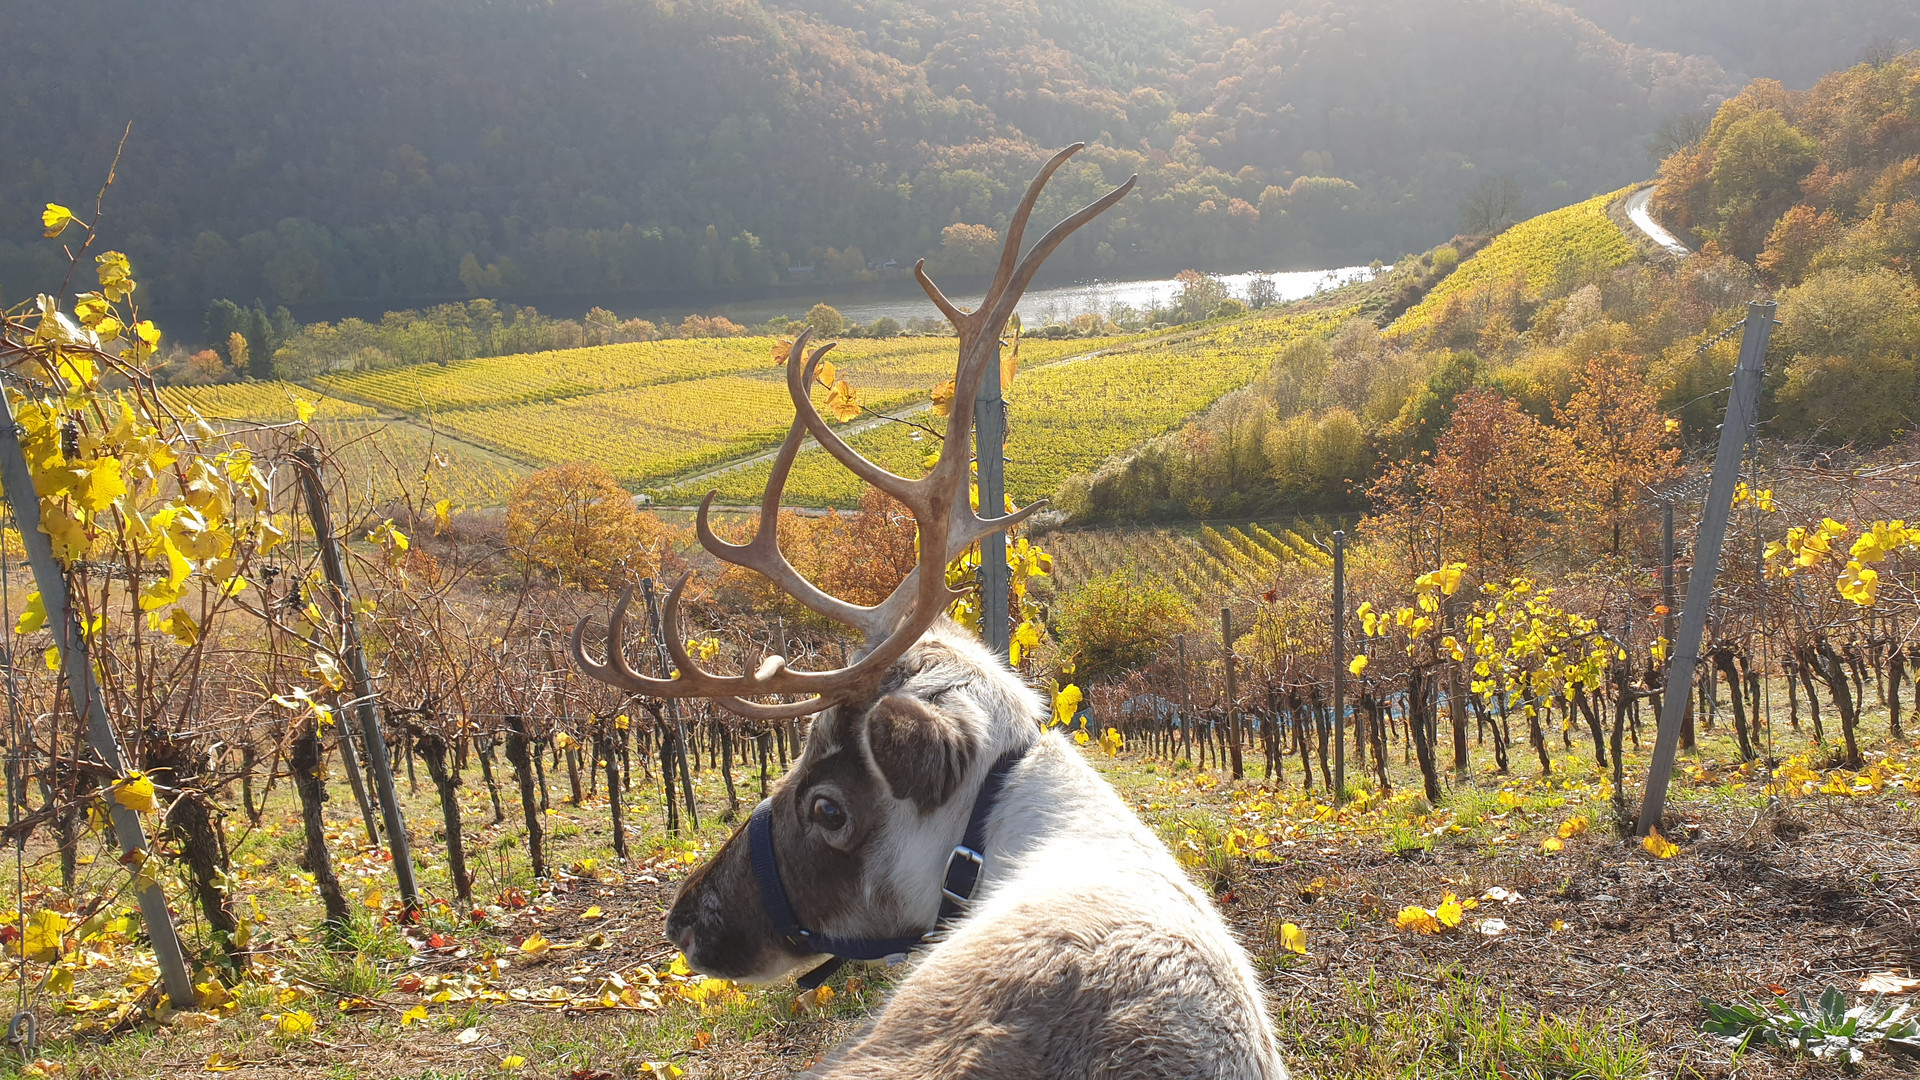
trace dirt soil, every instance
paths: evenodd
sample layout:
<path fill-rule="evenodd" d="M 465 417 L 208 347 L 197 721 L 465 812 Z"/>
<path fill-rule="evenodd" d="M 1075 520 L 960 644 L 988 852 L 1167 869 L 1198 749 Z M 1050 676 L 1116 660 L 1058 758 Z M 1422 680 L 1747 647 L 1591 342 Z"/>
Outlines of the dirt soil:
<path fill-rule="evenodd" d="M 1405 858 L 1346 847 L 1287 853 L 1281 864 L 1251 865 L 1222 895 L 1225 913 L 1257 955 L 1277 957 L 1276 922 L 1295 921 L 1307 931 L 1311 955 L 1291 966 L 1268 965 L 1268 990 L 1281 1014 L 1304 1003 L 1338 1013 L 1353 1001 L 1341 987 L 1372 973 L 1430 982 L 1450 970 L 1470 975 L 1517 1006 L 1553 1015 L 1583 1013 L 1630 1025 L 1650 1052 L 1653 1076 L 1749 1077 L 1831 1075 L 1836 1067 L 1754 1050 L 1732 1068 L 1730 1048 L 1702 1033 L 1702 996 L 1721 1002 L 1840 987 L 1856 999 L 1860 978 L 1871 971 L 1920 971 L 1920 817 L 1885 800 L 1804 801 L 1775 812 L 1689 809 L 1672 832 L 1681 854 L 1666 861 L 1597 833 L 1567 841 L 1563 852 L 1442 849 Z M 1437 906 L 1445 889 L 1476 898 L 1495 885 L 1522 895 L 1516 903 L 1482 902 L 1459 931 L 1434 936 L 1396 928 L 1394 918 L 1404 905 Z M 1287 1053 L 1297 1072 L 1341 1076 L 1340 1063 L 1316 1059 L 1314 1047 L 1295 1045 Z M 1913 1066 L 1879 1051 L 1866 1057 L 1858 1076 L 1912 1076 Z M 1503 920 L 1511 929 L 1490 938 L 1470 929 L 1486 916 Z"/>

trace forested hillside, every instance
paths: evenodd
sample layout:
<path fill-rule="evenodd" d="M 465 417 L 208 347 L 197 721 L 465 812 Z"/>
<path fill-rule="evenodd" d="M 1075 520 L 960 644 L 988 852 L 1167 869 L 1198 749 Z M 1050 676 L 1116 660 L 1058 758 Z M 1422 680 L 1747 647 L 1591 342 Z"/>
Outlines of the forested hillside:
<path fill-rule="evenodd" d="M 98 186 L 126 124 L 132 125 L 107 218 L 144 277 L 149 302 L 197 312 L 213 297 L 296 305 L 354 299 L 393 307 L 477 295 L 516 300 L 794 280 L 848 282 L 891 260 L 933 257 L 950 278 L 972 273 L 1042 151 L 1079 138 L 1096 144 L 1047 194 L 1063 205 L 1138 171 L 1142 194 L 1079 235 L 1052 263 L 1055 272 L 1140 273 L 1388 258 L 1453 234 L 1462 195 L 1488 178 L 1513 176 L 1526 209 L 1538 211 L 1612 188 L 1647 172 L 1646 140 L 1667 113 L 1698 108 L 1728 88 L 1715 62 L 1624 45 L 1564 9 L 1536 0 L 1310 2 L 1210 15 L 1164 0 L 1014 4 L 1001 0 L 841 0 L 805 6 L 726 0 L 593 0 L 557 5 L 497 5 L 448 0 L 345 0 L 330 4 L 25 0 L 11 7 L 0 132 L 12 149 L 0 163 L 0 291 L 13 298 L 45 285 L 56 252 L 29 241 L 42 203 L 82 204 Z M 115 41 L 111 75 L 99 69 L 103 39 Z"/>
<path fill-rule="evenodd" d="M 1619 40 L 1643 47 L 1712 56 L 1732 74 L 1778 78 L 1795 87 L 1806 87 L 1828 72 L 1867 58 L 1882 58 L 1920 45 L 1920 7 L 1907 0 L 1852 0 L 1844 4 L 1824 0 L 1570 0 L 1566 5 Z"/>
<path fill-rule="evenodd" d="M 1534 218 L 1506 231 L 1468 259 L 1450 244 L 1402 261 L 1394 276 L 1431 284 L 1421 301 L 1384 328 L 1355 318 L 1332 336 L 1293 343 L 1244 391 L 1226 396 L 1203 416 L 1065 489 L 1060 503 L 1082 518 L 1229 516 L 1379 505 L 1400 493 L 1392 464 L 1432 451 L 1460 403 L 1488 390 L 1519 404 L 1514 427 L 1549 442 L 1579 428 L 1579 399 L 1673 417 L 1668 434 L 1699 447 L 1715 436 L 1734 345 L 1712 335 L 1741 318 L 1746 300 L 1777 296 L 1782 326 L 1773 340 L 1762 407 L 1768 435 L 1788 442 L 1876 450 L 1912 434 L 1920 410 L 1920 298 L 1912 272 L 1920 253 L 1920 51 L 1834 71 L 1803 92 L 1758 79 L 1720 106 L 1696 137 L 1664 159 L 1651 204 L 1699 253 L 1681 261 L 1636 259 L 1606 195 Z"/>

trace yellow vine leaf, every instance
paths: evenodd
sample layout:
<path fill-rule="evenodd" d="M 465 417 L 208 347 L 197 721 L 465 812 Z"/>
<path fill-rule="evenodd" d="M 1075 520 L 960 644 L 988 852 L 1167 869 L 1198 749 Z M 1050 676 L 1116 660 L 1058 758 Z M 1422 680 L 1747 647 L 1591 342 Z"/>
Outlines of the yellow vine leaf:
<path fill-rule="evenodd" d="M 310 421 L 316 412 L 316 406 L 302 397 L 295 397 L 294 404 L 297 418 L 299 423 L 306 423 Z"/>
<path fill-rule="evenodd" d="M 1559 836 L 1563 839 L 1585 834 L 1589 829 L 1589 821 L 1584 815 L 1580 815 L 1563 822 L 1558 829 Z"/>
<path fill-rule="evenodd" d="M 1280 936 L 1282 946 L 1285 950 L 1302 955 L 1307 955 L 1306 934 L 1297 924 L 1287 922 L 1282 925 Z"/>
<path fill-rule="evenodd" d="M 595 920 L 603 918 L 603 913 L 601 907 L 594 905 L 586 909 L 581 916 L 582 920 Z"/>
<path fill-rule="evenodd" d="M 1643 840 L 1643 847 L 1649 852 L 1662 859 L 1672 858 L 1679 850 L 1677 846 L 1663 836 L 1657 827 L 1650 829 L 1648 836 Z"/>
<path fill-rule="evenodd" d="M 54 203 L 47 203 L 42 215 L 45 238 L 57 238 L 75 218 L 70 208 Z"/>
<path fill-rule="evenodd" d="M 1416 905 L 1408 905 L 1402 909 L 1396 918 L 1396 926 L 1401 929 L 1411 929 L 1426 934 L 1437 934 L 1440 930 L 1440 925 L 1436 919 L 1434 912 Z"/>
<path fill-rule="evenodd" d="M 428 1019 L 428 1014 L 423 1005 L 416 1004 L 401 1015 L 400 1022 L 403 1027 Z"/>
<path fill-rule="evenodd" d="M 47 616 L 42 595 L 37 590 L 29 596 L 26 609 L 17 621 L 13 632 L 22 635 L 32 633 L 46 624 Z"/>
<path fill-rule="evenodd" d="M 1349 671 L 1356 676 L 1363 674 L 1369 663 L 1369 658 L 1364 655 L 1360 655 L 1353 658 L 1348 665 Z"/>
<path fill-rule="evenodd" d="M 933 411 L 938 416 L 944 417 L 949 416 L 956 392 L 956 383 L 954 379 L 949 378 L 934 388 L 929 395 Z"/>
<path fill-rule="evenodd" d="M 1057 726 L 1069 722 L 1076 713 L 1083 698 L 1083 693 L 1077 685 L 1069 684 L 1056 692 L 1051 723 Z"/>
<path fill-rule="evenodd" d="M 529 955 L 539 955 L 551 949 L 552 943 L 536 931 L 524 939 L 520 946 L 521 951 Z"/>
<path fill-rule="evenodd" d="M 270 1015 L 278 1033 L 292 1037 L 311 1037 L 316 1025 L 315 1017 L 305 1010 L 296 1010 L 287 1014 Z"/>
<path fill-rule="evenodd" d="M 1436 920 L 1444 927 L 1449 929 L 1458 928 L 1463 919 L 1465 910 L 1461 903 L 1453 893 L 1447 893 L 1434 913 Z"/>
<path fill-rule="evenodd" d="M 20 952 L 25 959 L 37 962 L 51 962 L 60 956 L 63 935 L 71 928 L 68 920 L 58 912 L 41 910 L 30 916 L 20 938 Z"/>
<path fill-rule="evenodd" d="M 507 1070 L 511 1070 L 523 1068 L 526 1064 L 526 1057 L 517 1054 L 504 1057 L 500 1062 L 500 1068 Z"/>
<path fill-rule="evenodd" d="M 157 808 L 158 802 L 154 784 L 150 778 L 138 770 L 131 770 L 127 776 L 113 786 L 113 800 L 122 807 L 138 812 L 149 812 Z"/>
<path fill-rule="evenodd" d="M 1558 837 L 1549 837 L 1542 842 L 1542 854 L 1554 854 L 1564 849 L 1564 842 Z"/>
<path fill-rule="evenodd" d="M 834 383 L 827 401 L 828 408 L 842 423 L 847 422 L 859 416 L 862 410 L 859 401 L 858 391 L 846 379 L 841 379 Z"/>

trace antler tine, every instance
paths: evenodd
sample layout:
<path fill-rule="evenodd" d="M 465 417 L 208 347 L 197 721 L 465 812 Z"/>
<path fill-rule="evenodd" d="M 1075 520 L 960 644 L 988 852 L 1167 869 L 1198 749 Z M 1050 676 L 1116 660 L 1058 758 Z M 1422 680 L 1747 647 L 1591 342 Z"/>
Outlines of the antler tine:
<path fill-rule="evenodd" d="M 639 674 L 626 661 L 622 650 L 626 614 L 632 598 L 633 586 L 627 586 L 616 603 L 608 622 L 607 661 L 595 661 L 588 657 L 583 646 L 583 636 L 588 621 L 584 617 L 577 622 L 572 635 L 570 653 L 577 664 L 592 677 L 615 686 L 642 693 L 657 693 L 673 680 L 661 680 Z"/>
<path fill-rule="evenodd" d="M 1084 147 L 1085 143 L 1075 143 L 1062 149 L 1046 162 L 1033 179 L 1009 223 L 1001 257 L 990 285 L 975 314 L 992 309 L 1011 282 L 1024 238 L 1024 232 L 1044 186 L 1061 166 Z"/>
<path fill-rule="evenodd" d="M 936 306 L 956 329 L 962 329 L 968 315 L 951 302 L 930 278 L 924 269 L 925 259 L 916 260 L 914 271 L 916 278 Z"/>
<path fill-rule="evenodd" d="M 820 711 L 832 704 L 827 699 L 817 696 L 803 701 L 770 705 L 748 701 L 735 697 L 723 697 L 718 699 L 722 706 L 742 716 L 752 719 L 779 720 L 812 714 Z"/>
<path fill-rule="evenodd" d="M 950 550 L 957 550 L 993 533 L 1007 531 L 1017 526 L 1048 504 L 1047 499 L 1039 499 L 1012 513 L 993 518 L 986 518 L 970 513 L 953 521 L 950 531 Z"/>
<path fill-rule="evenodd" d="M 778 588 L 820 615 L 864 633 L 869 632 L 871 622 L 870 609 L 843 601 L 824 592 L 796 571 L 778 547 L 777 527 L 763 519 L 761 530 L 750 543 L 744 545 L 732 544 L 720 539 L 712 532 L 708 519 L 711 505 L 718 492 L 710 492 L 703 500 L 696 518 L 697 535 L 708 551 L 726 562 L 752 570 L 764 576 Z"/>
<path fill-rule="evenodd" d="M 787 379 L 796 414 L 762 500 L 759 529 L 745 546 L 720 541 L 709 521 L 713 494 L 703 502 L 697 521 L 702 545 L 725 561 L 755 569 L 814 610 L 863 631 L 869 644 L 863 656 L 845 667 L 823 671 L 795 671 L 780 657 L 770 657 L 752 674 L 721 677 L 693 662 L 680 635 L 679 606 L 689 576 L 682 576 L 665 599 L 662 629 L 679 677 L 663 679 L 638 675 L 620 654 L 630 590 L 624 593 L 609 620 L 608 660 L 590 661 L 582 645 L 584 621 L 575 628 L 571 651 L 583 670 L 605 682 L 660 697 L 709 697 L 746 716 L 775 719 L 808 714 L 872 690 L 886 670 L 914 645 L 956 594 L 946 586 L 945 572 L 953 551 L 985 535 L 1014 526 L 1045 505 L 1038 502 L 1013 513 L 984 518 L 968 505 L 972 412 L 967 408 L 996 352 L 997 336 L 1040 263 L 1071 233 L 1128 194 L 1134 179 L 1057 225 L 1024 258 L 1019 254 L 1025 227 L 1046 180 L 1076 151 L 1078 144 L 1053 156 L 1030 186 L 1013 220 L 988 300 L 972 313 L 960 313 L 917 264 L 915 277 L 961 334 L 955 379 L 956 407 L 950 410 L 946 440 L 934 467 L 917 481 L 898 476 L 857 453 L 828 426 L 810 398 L 814 373 L 831 345 L 816 349 L 801 363 L 807 335 L 801 335 L 789 355 Z M 865 609 L 834 599 L 802 579 L 778 549 L 778 503 L 805 431 L 854 474 L 909 507 L 920 530 L 920 547 L 915 567 L 881 604 Z M 771 705 L 744 700 L 767 694 L 795 695 L 805 700 Z"/>
<path fill-rule="evenodd" d="M 1005 292 L 995 299 L 988 325 L 995 327 L 1004 326 L 1031 280 L 1045 260 L 1068 236 L 1125 197 L 1137 185 L 1137 173 L 1119 187 L 1055 225 L 1021 260 Z"/>
<path fill-rule="evenodd" d="M 836 433 L 832 431 L 811 401 L 810 390 L 817 364 L 831 344 L 815 351 L 802 368 L 788 365 L 788 384 L 798 420 L 823 448 L 857 476 L 914 510 L 917 518 L 924 501 L 919 495 L 917 482 L 880 467 L 854 450 Z"/>

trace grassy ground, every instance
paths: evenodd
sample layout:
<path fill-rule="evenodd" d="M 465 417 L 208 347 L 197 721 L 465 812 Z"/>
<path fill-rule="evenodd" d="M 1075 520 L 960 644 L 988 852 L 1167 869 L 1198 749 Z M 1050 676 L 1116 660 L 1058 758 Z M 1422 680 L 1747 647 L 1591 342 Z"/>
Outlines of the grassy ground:
<path fill-rule="evenodd" d="M 1290 1066 L 1305 1077 L 1536 1077 L 1797 1076 L 1830 1069 L 1760 1051 L 1735 1061 L 1727 1046 L 1700 1034 L 1702 995 L 1719 1000 L 1856 984 L 1864 972 L 1920 968 L 1920 746 L 1878 746 L 1862 775 L 1829 772 L 1825 750 L 1789 761 L 1771 796 L 1763 769 L 1735 766 L 1726 740 L 1712 735 L 1677 779 L 1669 859 L 1613 837 L 1604 777 L 1558 743 L 1551 777 L 1530 760 L 1506 778 L 1484 769 L 1458 779 L 1437 808 L 1416 797 L 1417 773 L 1396 760 L 1386 794 L 1364 787 L 1341 809 L 1301 792 L 1297 758 L 1275 780 L 1226 781 L 1218 773 L 1129 751 L 1091 757 L 1211 890 L 1263 973 Z M 298 867 L 299 831 L 291 794 L 280 784 L 256 828 L 238 808 L 228 818 L 237 906 L 249 916 L 249 971 L 227 991 L 207 968 L 203 1010 L 170 1015 L 124 926 L 66 935 L 75 988 L 33 987 L 48 968 L 29 962 L 20 999 L 38 1007 L 49 1039 L 30 1075 L 121 1077 L 232 1071 L 249 1076 L 406 1077 L 560 1076 L 586 1080 L 651 1076 L 749 1077 L 791 1074 L 855 1030 L 882 1003 L 889 973 L 868 968 L 836 977 L 828 995 L 799 995 L 791 985 L 745 989 L 684 973 L 659 935 L 662 912 L 685 868 L 727 835 L 725 790 L 711 766 L 697 778 L 703 828 L 665 836 L 658 790 L 635 766 L 636 861 L 621 866 L 609 857 L 604 798 L 569 805 L 565 768 L 549 769 L 552 883 L 535 888 L 511 787 L 499 825 L 475 767 L 464 799 L 476 905 L 435 899 L 422 926 L 399 926 L 390 866 L 368 846 L 344 783 L 329 804 L 335 859 L 360 913 L 345 941 L 318 934 L 319 901 Z M 57 861 L 28 849 L 26 912 L 81 909 L 107 895 L 109 916 L 126 907 L 125 873 L 94 838 L 72 895 L 55 888 Z M 416 791 L 402 781 L 426 893 L 450 898 L 438 812 L 424 774 Z M 1399 925 L 1409 910 L 1444 914 L 1447 894 L 1479 904 L 1434 934 Z M 203 958 L 219 953 L 178 892 L 190 949 Z M 1884 1052 L 1862 1063 L 1865 1076 L 1897 1073 Z M 742 802 L 758 797 L 758 780 L 738 771 Z M 1290 923 L 1304 932 L 1304 954 L 1288 947 Z M 1780 731 L 1781 752 L 1802 741 Z"/>

